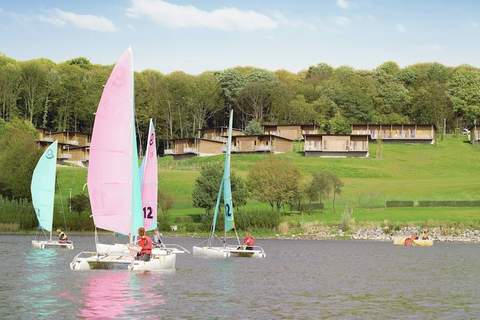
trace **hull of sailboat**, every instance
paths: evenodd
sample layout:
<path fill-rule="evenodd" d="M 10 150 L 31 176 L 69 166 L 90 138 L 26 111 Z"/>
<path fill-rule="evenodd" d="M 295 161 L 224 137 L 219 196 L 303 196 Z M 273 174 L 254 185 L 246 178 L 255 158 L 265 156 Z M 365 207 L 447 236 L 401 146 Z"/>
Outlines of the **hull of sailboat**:
<path fill-rule="evenodd" d="M 228 250 L 224 247 L 200 247 L 194 246 L 193 249 L 193 255 L 195 256 L 207 258 L 215 258 L 222 259 L 229 258 L 231 255 L 229 250 Z"/>
<path fill-rule="evenodd" d="M 142 271 L 171 271 L 175 270 L 176 254 L 168 249 L 159 249 L 152 252 L 150 261 L 145 261 L 135 260 L 134 255 L 101 255 L 95 252 L 82 252 L 76 255 L 70 264 L 71 270 L 77 271 L 100 270 L 121 270 Z"/>
<path fill-rule="evenodd" d="M 135 260 L 127 267 L 131 271 L 138 271 L 142 272 L 147 271 L 151 272 L 160 271 L 174 271 L 176 262 L 176 254 L 163 250 L 163 253 L 159 254 L 152 254 L 151 260 L 147 261 Z"/>
<path fill-rule="evenodd" d="M 236 257 L 257 258 L 266 258 L 266 255 L 262 247 L 254 247 L 251 249 L 247 249 L 241 246 L 227 246 L 226 248 L 230 253 L 232 257 Z"/>
<path fill-rule="evenodd" d="M 57 240 L 32 240 L 32 247 L 40 249 L 55 248 L 59 248 L 70 249 L 70 250 L 74 249 L 74 246 L 72 242 L 61 242 Z"/>

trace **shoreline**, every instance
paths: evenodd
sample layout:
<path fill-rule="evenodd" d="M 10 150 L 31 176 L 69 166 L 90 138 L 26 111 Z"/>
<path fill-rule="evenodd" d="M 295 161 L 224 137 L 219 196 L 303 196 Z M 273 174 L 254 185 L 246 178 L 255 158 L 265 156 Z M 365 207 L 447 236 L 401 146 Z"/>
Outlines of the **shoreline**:
<path fill-rule="evenodd" d="M 264 235 L 260 234 L 256 236 L 257 240 L 336 240 L 340 241 L 344 240 L 365 241 L 381 241 L 385 242 L 392 241 L 394 237 L 406 237 L 416 233 L 420 235 L 423 229 L 420 227 L 404 227 L 399 230 L 392 231 L 384 228 L 378 227 L 363 228 L 359 227 L 354 230 L 346 232 L 337 227 L 318 226 L 313 230 L 308 230 L 311 232 L 296 232 L 282 234 L 272 232 L 272 235 Z M 480 243 L 480 230 L 467 228 L 458 229 L 452 228 L 433 227 L 428 229 L 430 239 L 437 242 Z M 163 232 L 164 237 L 173 238 L 182 237 L 186 238 L 199 239 L 208 238 L 209 233 Z M 0 236 L 17 235 L 33 236 L 42 234 L 37 231 L 23 230 L 21 231 L 0 232 Z M 94 231 L 72 231 L 67 234 L 73 236 L 93 236 Z M 99 235 L 107 236 L 111 236 L 112 232 L 98 232 Z M 251 230 L 252 234 L 255 236 L 255 230 Z M 235 237 L 227 237 L 232 240 Z"/>

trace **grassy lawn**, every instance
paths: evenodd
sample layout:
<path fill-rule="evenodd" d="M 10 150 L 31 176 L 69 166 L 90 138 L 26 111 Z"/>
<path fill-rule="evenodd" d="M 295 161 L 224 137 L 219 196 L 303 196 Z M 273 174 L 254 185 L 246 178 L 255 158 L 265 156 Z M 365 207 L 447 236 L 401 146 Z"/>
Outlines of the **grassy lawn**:
<path fill-rule="evenodd" d="M 451 136 L 435 145 L 409 144 L 383 144 L 382 159 L 376 159 L 376 144 L 370 144 L 370 158 L 365 159 L 345 158 L 306 158 L 299 152 L 275 155 L 255 154 L 232 155 L 232 171 L 245 178 L 249 169 L 255 162 L 271 156 L 291 162 L 297 166 L 302 173 L 302 180 L 307 183 L 312 173 L 319 170 L 329 170 L 337 174 L 345 184 L 342 194 L 338 196 L 336 204 L 337 214 L 333 214 L 331 202 L 327 201 L 325 213 L 315 213 L 311 215 L 291 215 L 284 218 L 290 221 L 321 221 L 325 223 L 338 223 L 342 211 L 345 206 L 353 207 L 356 222 L 381 222 L 385 220 L 401 223 L 423 223 L 427 221 L 468 223 L 480 222 L 480 208 L 384 208 L 385 200 L 480 200 L 480 148 L 464 142 L 465 138 Z M 177 216 L 200 214 L 204 211 L 192 207 L 191 195 L 195 180 L 202 165 L 213 163 L 223 167 L 223 156 L 216 156 L 181 160 L 174 160 L 170 157 L 159 158 L 160 183 L 159 188 L 173 197 L 175 202 L 170 214 L 172 220 Z M 81 192 L 86 179 L 86 169 L 63 167 L 59 169 L 57 199 L 67 199 L 71 188 L 73 194 Z M 252 200 L 247 204 L 247 209 L 269 207 Z M 297 144 L 296 149 L 301 149 Z"/>

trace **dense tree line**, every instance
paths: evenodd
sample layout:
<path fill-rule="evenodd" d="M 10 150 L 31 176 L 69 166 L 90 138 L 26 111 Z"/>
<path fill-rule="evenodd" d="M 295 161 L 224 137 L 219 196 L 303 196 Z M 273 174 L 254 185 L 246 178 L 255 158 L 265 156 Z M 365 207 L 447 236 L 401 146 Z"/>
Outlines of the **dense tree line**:
<path fill-rule="evenodd" d="M 169 138 L 193 136 L 199 127 L 225 125 L 228 108 L 234 108 L 236 113 L 235 126 L 245 129 L 252 120 L 256 124 L 266 122 L 291 123 L 316 123 L 328 132 L 343 132 L 349 130 L 349 124 L 355 122 L 386 123 L 433 123 L 440 127 L 446 118 L 449 130 L 473 123 L 480 116 L 480 69 L 465 65 L 450 68 L 437 63 L 424 63 L 400 68 L 395 62 L 387 62 L 372 70 L 357 70 L 344 66 L 335 68 L 323 63 L 310 67 L 305 71 L 294 73 L 283 70 L 273 72 L 251 67 L 238 67 L 221 71 L 191 75 L 181 72 L 165 74 L 150 69 L 135 73 L 135 97 L 137 122 L 141 133 L 147 130 L 147 119 L 151 117 L 155 120 L 159 138 Z M 57 64 L 47 59 L 38 59 L 20 62 L 5 56 L 0 56 L 0 118 L 7 121 L 16 117 L 26 119 L 34 125 L 56 131 L 63 130 L 90 132 L 103 86 L 113 66 L 96 65 L 81 57 Z"/>

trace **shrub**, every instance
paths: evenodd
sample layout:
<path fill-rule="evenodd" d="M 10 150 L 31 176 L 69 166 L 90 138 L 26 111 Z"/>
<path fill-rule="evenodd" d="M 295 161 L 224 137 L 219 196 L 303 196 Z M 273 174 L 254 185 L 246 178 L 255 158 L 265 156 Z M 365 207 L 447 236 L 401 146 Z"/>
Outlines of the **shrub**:
<path fill-rule="evenodd" d="M 174 202 L 174 198 L 170 195 L 162 191 L 159 191 L 158 196 L 158 201 L 160 208 L 163 213 L 167 214 L 169 210 L 173 207 Z"/>
<path fill-rule="evenodd" d="M 385 202 L 385 206 L 388 208 L 399 207 L 414 207 L 414 201 L 407 200 L 407 201 L 388 200 Z"/>
<path fill-rule="evenodd" d="M 90 209 L 89 196 L 83 193 L 81 193 L 76 195 L 71 198 L 70 203 L 72 211 L 79 213 L 85 212 L 86 211 Z"/>
<path fill-rule="evenodd" d="M 344 210 L 341 217 L 341 223 L 340 228 L 345 232 L 346 232 L 352 229 L 355 223 L 355 219 L 353 217 L 353 209 L 348 207 L 344 209 Z"/>

